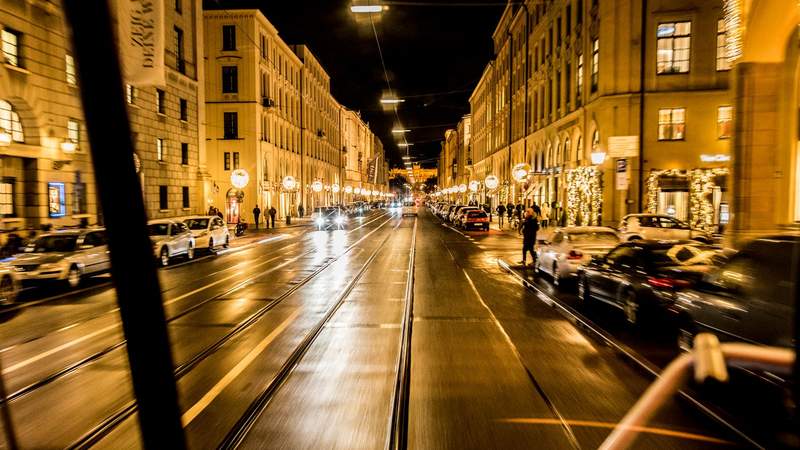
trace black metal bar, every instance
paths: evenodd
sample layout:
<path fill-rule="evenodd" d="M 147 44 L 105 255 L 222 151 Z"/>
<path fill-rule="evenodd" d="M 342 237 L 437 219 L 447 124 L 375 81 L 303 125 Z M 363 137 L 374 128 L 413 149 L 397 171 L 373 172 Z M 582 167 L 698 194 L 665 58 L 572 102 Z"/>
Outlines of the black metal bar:
<path fill-rule="evenodd" d="M 2 422 L 4 438 L 5 436 L 6 446 L 11 450 L 16 450 L 18 447 L 12 419 L 10 412 L 10 407 L 7 398 L 7 392 L 2 374 L 0 375 L 0 398 L 3 401 L 0 404 L 0 421 Z M 0 374 L 2 373 L 2 364 L 0 364 Z"/>
<path fill-rule="evenodd" d="M 113 29 L 111 12 L 107 0 L 64 0 L 67 23 L 71 26 L 74 50 L 97 187 L 108 233 L 112 267 L 111 271 L 121 315 L 134 390 L 138 405 L 142 442 L 145 448 L 186 449 L 173 371 L 173 363 L 152 247 L 146 228 L 146 216 L 141 187 L 134 168 L 133 154 L 134 150 L 124 97 L 122 78 Z"/>

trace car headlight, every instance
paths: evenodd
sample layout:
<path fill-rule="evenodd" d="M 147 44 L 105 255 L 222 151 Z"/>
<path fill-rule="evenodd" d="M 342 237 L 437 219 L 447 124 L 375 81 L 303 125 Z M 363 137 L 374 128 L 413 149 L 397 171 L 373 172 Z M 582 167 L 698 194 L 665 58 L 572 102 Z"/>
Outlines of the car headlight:
<path fill-rule="evenodd" d="M 321 218 L 317 218 L 315 221 L 316 224 L 320 226 L 324 225 L 325 220 Z"/>
<path fill-rule="evenodd" d="M 342 225 L 345 221 L 344 217 L 340 216 L 337 216 L 334 220 L 335 224 L 340 225 Z"/>

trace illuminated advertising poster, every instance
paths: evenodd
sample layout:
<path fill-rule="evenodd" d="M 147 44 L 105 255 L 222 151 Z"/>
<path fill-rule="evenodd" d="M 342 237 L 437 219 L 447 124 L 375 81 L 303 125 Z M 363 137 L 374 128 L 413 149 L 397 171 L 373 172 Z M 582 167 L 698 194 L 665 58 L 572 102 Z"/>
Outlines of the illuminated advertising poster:
<path fill-rule="evenodd" d="M 48 182 L 48 195 L 49 217 L 62 217 L 66 215 L 65 188 L 64 183 L 56 182 Z"/>

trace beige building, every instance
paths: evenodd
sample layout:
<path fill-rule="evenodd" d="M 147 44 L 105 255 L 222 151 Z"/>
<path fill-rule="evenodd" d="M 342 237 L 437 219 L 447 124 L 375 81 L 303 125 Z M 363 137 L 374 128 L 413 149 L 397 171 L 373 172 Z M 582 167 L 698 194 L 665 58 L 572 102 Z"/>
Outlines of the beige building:
<path fill-rule="evenodd" d="M 78 224 L 83 217 L 93 224 L 98 220 L 97 197 L 72 53 L 68 45 L 70 32 L 60 9 L 47 2 L 4 2 L 0 12 L 0 25 L 2 37 L 2 63 L 0 67 L 0 223 L 2 230 L 35 229 L 45 225 L 61 226 Z"/>
<path fill-rule="evenodd" d="M 371 131 L 368 124 L 363 121 L 359 113 L 342 107 L 342 147 L 344 154 L 344 202 L 348 203 L 358 200 L 373 200 L 379 198 L 372 193 L 388 193 L 388 168 L 382 143 Z"/>
<path fill-rule="evenodd" d="M 733 119 L 728 77 L 730 66 L 726 51 L 722 1 L 650 1 L 643 15 L 640 2 L 609 3 L 597 0 L 561 0 L 543 4 L 531 1 L 521 5 L 508 5 L 494 34 L 495 59 L 488 64 L 470 99 L 474 128 L 474 180 L 483 182 L 488 175 L 498 176 L 500 185 L 489 193 L 490 202 L 556 202 L 559 219 L 566 223 L 594 223 L 615 224 L 625 214 L 642 210 L 665 213 L 714 229 L 730 217 L 730 141 Z M 513 176 L 526 169 L 526 177 Z"/>

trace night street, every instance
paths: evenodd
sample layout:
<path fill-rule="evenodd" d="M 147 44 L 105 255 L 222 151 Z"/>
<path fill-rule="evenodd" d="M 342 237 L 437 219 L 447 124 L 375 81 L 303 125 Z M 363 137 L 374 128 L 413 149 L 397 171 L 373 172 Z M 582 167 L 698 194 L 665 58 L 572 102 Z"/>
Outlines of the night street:
<path fill-rule="evenodd" d="M 310 231 L 308 226 L 278 230 L 232 251 L 160 271 L 184 424 L 191 448 L 214 448 L 224 441 L 251 448 L 380 448 L 388 442 L 393 408 L 407 302 L 413 302 L 408 411 L 408 446 L 415 448 L 595 448 L 601 442 L 652 379 L 576 326 L 498 267 L 498 257 L 515 261 L 519 240 L 510 234 L 498 232 L 464 234 L 446 227 L 428 213 L 402 218 L 393 211 L 375 211 L 340 230 Z M 83 290 L 29 302 L 2 317 L 3 372 L 19 443 L 23 448 L 63 448 L 95 444 L 102 448 L 134 448 L 138 442 L 138 432 L 114 291 L 100 277 Z M 643 448 L 713 448 L 736 437 L 685 405 L 668 405 L 637 442 Z"/>

